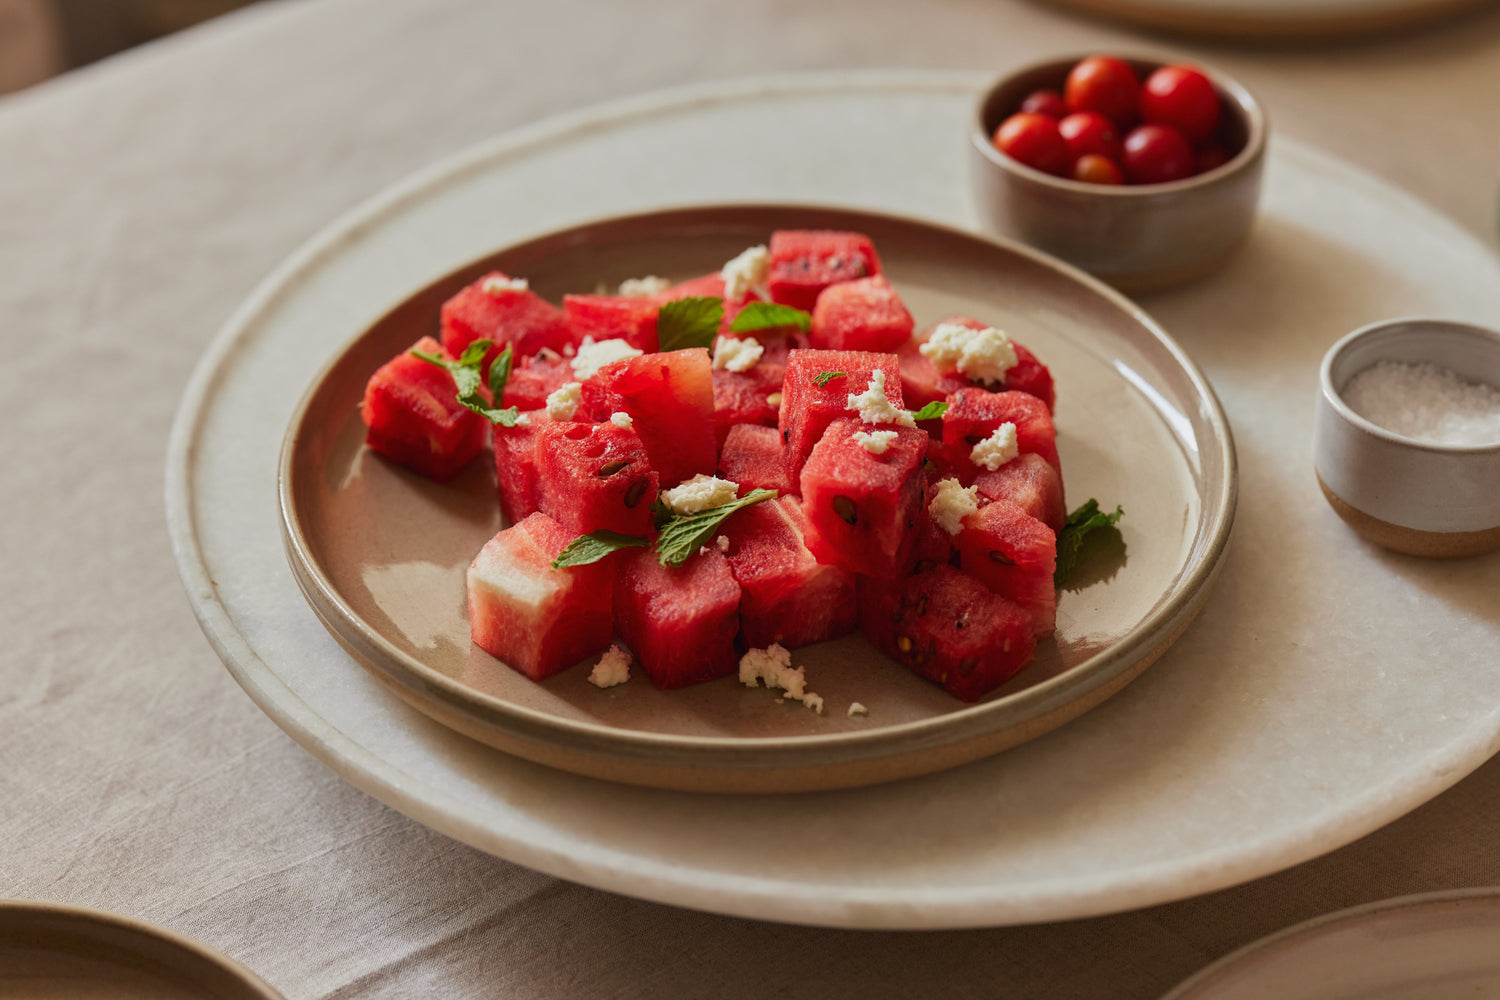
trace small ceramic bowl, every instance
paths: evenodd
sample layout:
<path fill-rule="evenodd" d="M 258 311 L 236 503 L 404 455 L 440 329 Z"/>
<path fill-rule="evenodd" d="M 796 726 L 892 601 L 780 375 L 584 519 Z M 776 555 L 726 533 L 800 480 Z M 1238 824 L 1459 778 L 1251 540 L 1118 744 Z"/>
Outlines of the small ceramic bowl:
<path fill-rule="evenodd" d="M 1201 65 L 1219 92 L 1231 159 L 1220 167 L 1180 181 L 1148 185 L 1103 185 L 1078 182 L 1037 171 L 999 152 L 991 142 L 996 129 L 1032 91 L 1043 88 L 1061 90 L 1071 68 L 1084 56 L 1050 60 L 1005 75 L 981 96 L 970 126 L 970 179 L 982 224 L 992 232 L 1019 239 L 1079 267 L 1125 291 L 1148 291 L 1185 283 L 1217 270 L 1248 235 L 1258 205 L 1267 136 L 1267 120 L 1258 103 L 1241 85 Z M 1142 80 L 1164 63 L 1125 57 Z"/>
<path fill-rule="evenodd" d="M 1360 535 L 1394 550 L 1427 557 L 1451 557 L 1475 554 L 1500 547 L 1500 441 L 1475 447 L 1434 444 L 1399 435 L 1358 415 L 1345 401 L 1343 393 L 1353 377 L 1378 362 L 1432 363 L 1469 381 L 1500 387 L 1500 332 L 1470 324 L 1426 318 L 1408 318 L 1378 322 L 1359 329 L 1337 342 L 1323 358 L 1315 419 L 1313 447 L 1316 476 L 1331 507 Z"/>

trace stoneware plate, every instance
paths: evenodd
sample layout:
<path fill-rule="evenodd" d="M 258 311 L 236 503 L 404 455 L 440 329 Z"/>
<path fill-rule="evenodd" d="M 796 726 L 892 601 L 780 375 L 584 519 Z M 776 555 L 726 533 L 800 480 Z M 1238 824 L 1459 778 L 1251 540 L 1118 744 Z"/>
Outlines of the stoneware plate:
<path fill-rule="evenodd" d="M 1172 33 L 1241 41 L 1316 41 L 1399 29 L 1493 4 L 1494 0 L 1047 0 L 1055 5 Z"/>
<path fill-rule="evenodd" d="M 157 926 L 91 909 L 21 901 L 0 901 L 0 995 L 13 1000 L 211 1000 L 280 1000 L 282 995 L 242 966 L 195 942 Z"/>
<path fill-rule="evenodd" d="M 506 249 L 419 289 L 346 346 L 319 376 L 290 423 L 281 456 L 280 493 L 287 549 L 298 582 L 322 621 L 349 652 L 409 703 L 438 721 L 510 753 L 585 775 L 660 787 L 728 792 L 794 791 L 870 784 L 951 767 L 1029 740 L 1087 711 L 1132 680 L 1181 633 L 1206 598 L 1228 536 L 1235 504 L 1235 461 L 1227 422 L 1205 378 L 1150 318 L 1102 285 L 1033 251 L 917 221 L 867 213 L 792 207 L 699 207 L 626 217 L 576 227 Z M 492 459 L 482 455 L 452 484 L 439 485 L 388 463 L 364 447 L 358 404 L 371 372 L 425 334 L 436 334 L 440 302 L 490 268 L 525 277 L 548 300 L 645 273 L 684 279 L 713 269 L 775 228 L 853 229 L 872 235 L 889 276 L 921 326 L 953 311 L 972 314 L 1003 327 L 1051 366 L 1056 379 L 1058 440 L 1070 503 L 1092 498 L 1124 506 L 1123 544 L 1100 553 L 1088 574 L 1060 594 L 1057 637 L 1040 645 L 1037 661 L 979 705 L 965 705 L 886 658 L 857 635 L 800 650 L 793 656 L 828 707 L 822 716 L 728 677 L 680 691 L 658 692 L 642 677 L 604 692 L 588 684 L 585 664 L 535 684 L 469 642 L 464 571 L 479 548 L 501 527 Z M 847 716 L 855 700 L 869 707 L 869 716 Z"/>

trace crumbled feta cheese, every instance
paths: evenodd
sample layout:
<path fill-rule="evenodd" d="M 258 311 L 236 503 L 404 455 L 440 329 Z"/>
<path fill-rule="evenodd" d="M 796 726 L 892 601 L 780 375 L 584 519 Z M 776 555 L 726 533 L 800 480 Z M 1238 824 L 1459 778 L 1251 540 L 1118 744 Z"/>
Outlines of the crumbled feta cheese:
<path fill-rule="evenodd" d="M 574 357 L 576 353 L 574 346 L 570 344 L 564 346 L 562 353 L 564 356 L 570 358 Z"/>
<path fill-rule="evenodd" d="M 725 301 L 740 301 L 750 291 L 764 289 L 769 276 L 770 256 L 765 244 L 750 247 L 726 263 L 721 270 L 721 276 L 725 284 Z"/>
<path fill-rule="evenodd" d="M 665 278 L 653 275 L 640 278 L 631 278 L 619 283 L 618 292 L 620 296 L 640 298 L 648 298 L 662 293 L 672 285 L 671 281 Z"/>
<path fill-rule="evenodd" d="M 855 411 L 865 423 L 876 424 L 891 423 L 906 427 L 915 427 L 915 422 L 910 412 L 894 406 L 889 400 L 885 391 L 886 374 L 883 370 L 877 369 L 872 373 L 870 385 L 864 393 L 848 395 L 847 409 Z"/>
<path fill-rule="evenodd" d="M 703 474 L 697 474 L 693 479 L 660 494 L 661 501 L 676 514 L 683 515 L 691 514 L 707 508 L 720 506 L 736 499 L 739 484 Z"/>
<path fill-rule="evenodd" d="M 716 342 L 713 361 L 713 369 L 737 372 L 744 372 L 757 363 L 765 350 L 754 337 L 738 338 L 720 336 Z"/>
<path fill-rule="evenodd" d="M 572 363 L 573 372 L 576 378 L 582 381 L 593 377 L 601 367 L 615 361 L 640 356 L 644 352 L 623 339 L 615 338 L 596 343 L 592 337 L 586 336 L 578 347 Z"/>
<path fill-rule="evenodd" d="M 956 478 L 945 478 L 938 483 L 937 492 L 928 509 L 929 517 L 951 536 L 958 534 L 962 527 L 962 519 L 978 510 L 977 487 L 964 488 Z"/>
<path fill-rule="evenodd" d="M 497 295 L 504 292 L 523 292 L 528 290 L 529 286 L 528 280 L 524 278 L 492 277 L 485 278 L 481 285 L 481 290 L 490 295 Z"/>
<path fill-rule="evenodd" d="M 629 414 L 622 411 L 614 411 L 610 417 L 610 422 L 615 426 L 622 429 L 631 429 L 633 426 L 633 419 Z"/>
<path fill-rule="evenodd" d="M 786 696 L 796 700 L 819 714 L 823 713 L 823 700 L 821 696 L 806 690 L 806 680 L 803 668 L 792 668 L 790 664 L 790 652 L 779 644 L 774 643 L 765 649 L 751 649 L 741 659 L 739 665 L 739 680 L 747 687 L 755 687 L 762 681 L 768 689 L 780 689 L 786 691 Z"/>
<path fill-rule="evenodd" d="M 721 552 L 728 553 L 730 546 L 730 541 L 728 537 L 724 535 L 719 535 L 716 539 L 717 546 Z"/>
<path fill-rule="evenodd" d="M 919 346 L 919 351 L 928 358 L 939 372 L 944 374 L 956 372 L 978 382 L 995 382 L 1003 380 L 1007 371 L 1018 363 L 1018 357 L 1007 335 L 999 329 L 988 327 L 977 330 L 956 323 L 941 323 L 936 327 L 927 341 Z"/>
<path fill-rule="evenodd" d="M 1006 422 L 999 425 L 992 434 L 972 447 L 970 457 L 974 464 L 990 471 L 994 471 L 1018 456 L 1017 430 L 1014 423 Z"/>
<path fill-rule="evenodd" d="M 766 400 L 767 405 L 775 408 L 779 408 L 782 402 L 783 394 L 778 391 L 767 395 Z"/>
<path fill-rule="evenodd" d="M 532 421 L 529 413 L 518 413 L 513 425 L 522 428 L 531 426 Z"/>
<path fill-rule="evenodd" d="M 888 449 L 891 443 L 897 436 L 897 432 L 893 430 L 873 431 L 875 432 L 856 431 L 853 435 L 853 439 L 865 448 L 869 453 L 877 455 L 884 454 Z"/>
<path fill-rule="evenodd" d="M 868 716 L 868 708 L 859 702 L 852 702 L 849 707 L 847 713 L 848 717 L 864 716 Z"/>
<path fill-rule="evenodd" d="M 554 421 L 567 421 L 573 418 L 581 401 L 581 382 L 571 382 L 565 384 L 547 396 L 546 408 L 549 418 Z"/>
<path fill-rule="evenodd" d="M 603 655 L 600 660 L 593 668 L 588 678 L 589 682 L 598 688 L 606 688 L 625 683 L 629 678 L 630 656 L 617 644 L 611 646 Z"/>

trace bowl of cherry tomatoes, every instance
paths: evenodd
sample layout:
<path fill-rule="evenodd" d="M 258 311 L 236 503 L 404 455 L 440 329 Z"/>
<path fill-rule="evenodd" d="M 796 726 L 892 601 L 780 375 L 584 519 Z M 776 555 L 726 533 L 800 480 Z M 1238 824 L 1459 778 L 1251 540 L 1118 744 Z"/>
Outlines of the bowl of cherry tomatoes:
<path fill-rule="evenodd" d="M 1105 55 L 1091 55 L 1034 64 L 1004 76 L 981 96 L 971 128 L 971 179 L 981 219 L 989 230 L 1019 239 L 1067 261 L 1126 291 L 1154 290 L 1192 281 L 1221 267 L 1249 233 L 1258 206 L 1267 134 L 1267 120 L 1257 101 L 1239 83 L 1202 66 Z"/>

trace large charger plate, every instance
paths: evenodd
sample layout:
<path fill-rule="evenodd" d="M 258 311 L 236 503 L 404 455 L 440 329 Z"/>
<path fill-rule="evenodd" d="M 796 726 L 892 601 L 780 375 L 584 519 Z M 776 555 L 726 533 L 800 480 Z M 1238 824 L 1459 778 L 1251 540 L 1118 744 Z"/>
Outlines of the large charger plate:
<path fill-rule="evenodd" d="M 395 692 L 429 716 L 505 751 L 577 773 L 661 787 L 724 792 L 804 791 L 876 783 L 955 766 L 1040 735 L 1086 711 L 1133 679 L 1181 633 L 1206 598 L 1228 538 L 1236 495 L 1233 452 L 1226 420 L 1204 377 L 1147 315 L 1098 282 L 1027 249 L 920 222 L 870 213 L 787 206 L 719 206 L 668 211 L 591 223 L 507 248 L 418 290 L 345 347 L 320 375 L 290 423 L 281 459 L 280 496 L 289 556 L 303 592 L 335 637 Z M 887 274 L 920 322 L 962 312 L 1002 326 L 1051 365 L 1059 385 L 1058 436 L 1067 489 L 1077 498 L 1096 495 L 1125 506 L 1124 544 L 1060 594 L 1057 635 L 1039 644 L 1037 661 L 977 706 L 965 705 L 911 674 L 855 636 L 797 651 L 828 711 L 820 716 L 726 678 L 680 691 L 656 692 L 643 680 L 604 693 L 587 683 L 583 665 L 538 685 L 469 643 L 464 571 L 476 552 L 501 526 L 492 460 L 477 461 L 453 484 L 437 485 L 389 464 L 364 447 L 358 405 L 370 373 L 435 328 L 439 303 L 488 269 L 523 275 L 548 299 L 647 273 L 686 280 L 766 238 L 773 228 L 857 230 L 874 238 Z M 854 701 L 868 706 L 869 716 L 848 716 Z"/>

